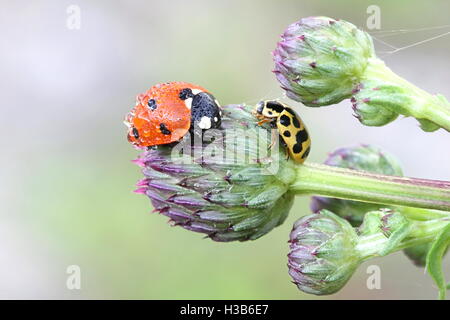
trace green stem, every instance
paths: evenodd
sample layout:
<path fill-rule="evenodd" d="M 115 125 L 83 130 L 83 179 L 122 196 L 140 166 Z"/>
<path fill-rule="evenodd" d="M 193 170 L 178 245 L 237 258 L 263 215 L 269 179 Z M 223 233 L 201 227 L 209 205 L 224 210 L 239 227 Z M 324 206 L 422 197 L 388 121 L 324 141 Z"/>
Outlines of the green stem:
<path fill-rule="evenodd" d="M 296 166 L 296 180 L 290 185 L 290 190 L 295 193 L 301 195 L 311 194 L 329 197 L 383 204 L 450 211 L 450 182 L 383 175 L 311 163 L 304 163 L 306 164 Z"/>
<path fill-rule="evenodd" d="M 409 99 L 404 103 L 397 103 L 393 99 L 390 109 L 395 112 L 407 116 L 411 116 L 419 120 L 423 120 L 431 122 L 438 126 L 450 131 L 450 104 L 443 96 L 437 95 L 432 95 L 409 82 L 395 73 L 385 65 L 383 61 L 377 58 L 370 58 L 362 80 L 363 84 L 365 80 L 378 80 L 388 86 L 390 92 L 396 94 L 401 93 Z M 389 108 L 389 103 L 384 104 Z"/>
<path fill-rule="evenodd" d="M 396 208 L 407 218 L 411 220 L 416 220 L 423 221 L 442 218 L 450 217 L 450 212 L 446 211 L 442 211 L 419 208 L 403 207 L 401 207 Z"/>
<path fill-rule="evenodd" d="M 419 245 L 430 242 L 450 223 L 449 218 L 444 218 L 428 221 L 414 222 L 411 227 L 410 230 L 404 240 L 399 243 L 390 253 L 410 247 Z M 377 256 L 381 256 L 384 249 L 390 240 L 384 233 L 380 232 L 368 235 L 360 236 L 357 243 L 356 248 L 362 260 L 366 260 Z"/>

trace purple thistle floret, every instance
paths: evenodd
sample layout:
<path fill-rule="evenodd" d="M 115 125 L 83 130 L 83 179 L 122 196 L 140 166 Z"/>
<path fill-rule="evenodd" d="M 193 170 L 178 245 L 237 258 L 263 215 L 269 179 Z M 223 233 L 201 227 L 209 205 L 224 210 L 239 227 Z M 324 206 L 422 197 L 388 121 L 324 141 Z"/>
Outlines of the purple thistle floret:
<path fill-rule="evenodd" d="M 348 222 L 325 210 L 318 214 L 309 215 L 300 219 L 295 223 L 291 232 L 289 241 L 290 245 L 290 251 L 288 255 L 288 261 L 289 275 L 300 290 L 310 294 L 323 295 L 335 293 L 343 287 L 352 275 L 360 263 L 360 259 L 356 252 L 355 247 L 358 240 L 358 237 L 355 231 Z"/>
<path fill-rule="evenodd" d="M 252 106 L 233 105 L 223 107 L 222 127 L 220 131 L 225 133 L 228 138 L 235 136 L 227 146 L 233 152 L 231 158 L 242 159 L 245 154 L 249 160 L 244 162 L 229 161 L 229 158 L 214 157 L 197 152 L 207 145 L 195 146 L 190 143 L 185 146 L 189 156 L 182 161 L 181 156 L 173 153 L 173 146 L 160 146 L 155 150 L 150 150 L 141 154 L 136 163 L 141 166 L 145 177 L 138 182 L 136 191 L 149 197 L 155 211 L 170 218 L 170 223 L 188 230 L 201 233 L 216 241 L 244 241 L 259 238 L 284 221 L 293 203 L 294 195 L 288 191 L 288 187 L 295 174 L 293 163 L 285 160 L 284 155 L 280 157 L 279 169 L 271 174 L 268 168 L 273 163 L 271 158 L 260 159 L 257 151 L 258 139 L 266 139 L 270 145 L 270 132 L 266 135 L 257 135 L 251 134 L 261 129 L 251 112 Z M 223 151 L 222 137 L 216 137 L 215 146 Z M 248 139 L 248 143 L 240 144 L 240 139 Z M 251 133 L 246 137 L 240 132 Z"/>
<path fill-rule="evenodd" d="M 360 84 L 360 78 L 363 73 L 370 58 L 375 56 L 372 40 L 369 35 L 352 24 L 348 22 L 325 17 L 308 17 L 288 26 L 273 53 L 273 58 L 275 65 L 274 72 L 281 86 L 285 90 L 288 97 L 311 107 L 318 107 L 337 103 L 351 96 Z"/>

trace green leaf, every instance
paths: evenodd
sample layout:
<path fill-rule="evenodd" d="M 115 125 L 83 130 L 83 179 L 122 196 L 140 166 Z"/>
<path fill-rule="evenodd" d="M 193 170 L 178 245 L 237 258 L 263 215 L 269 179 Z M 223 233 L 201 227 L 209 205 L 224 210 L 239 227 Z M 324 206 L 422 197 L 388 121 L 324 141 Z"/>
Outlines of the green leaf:
<path fill-rule="evenodd" d="M 444 228 L 433 242 L 426 259 L 426 269 L 439 288 L 439 300 L 445 300 L 447 287 L 442 269 L 442 259 L 445 252 L 450 243 L 450 224 L 446 224 L 448 225 Z"/>

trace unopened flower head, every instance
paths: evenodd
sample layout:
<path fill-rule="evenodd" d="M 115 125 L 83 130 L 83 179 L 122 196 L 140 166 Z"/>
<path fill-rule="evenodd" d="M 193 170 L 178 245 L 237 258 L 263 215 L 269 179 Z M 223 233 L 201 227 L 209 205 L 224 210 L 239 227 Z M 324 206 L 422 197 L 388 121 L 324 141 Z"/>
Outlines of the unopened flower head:
<path fill-rule="evenodd" d="M 351 23 L 326 17 L 309 17 L 292 24 L 286 29 L 273 53 L 275 66 L 274 72 L 281 86 L 285 90 L 288 97 L 311 107 L 319 107 L 338 103 L 345 99 L 351 98 L 354 115 L 362 124 L 370 126 L 381 126 L 390 123 L 400 115 L 415 117 L 424 131 L 434 131 L 440 128 L 450 131 L 450 104 L 443 95 L 431 95 L 410 83 L 390 70 L 381 59 L 376 57 L 371 36 Z"/>
<path fill-rule="evenodd" d="M 295 177 L 294 162 L 286 160 L 285 156 L 280 146 L 273 148 L 266 154 L 271 141 L 271 134 L 268 126 L 259 126 L 252 114 L 252 106 L 230 105 L 223 108 L 222 126 L 220 130 L 208 131 L 203 134 L 200 144 L 186 140 L 174 146 L 161 146 L 143 153 L 136 162 L 143 167 L 144 179 L 139 182 L 137 192 L 148 195 L 156 211 L 169 217 L 172 224 L 197 232 L 203 233 L 215 241 L 253 240 L 260 237 L 282 223 L 288 214 L 293 202 L 294 194 L 289 191 L 289 185 Z M 193 140 L 201 134 L 192 134 Z"/>
<path fill-rule="evenodd" d="M 316 107 L 337 103 L 351 96 L 357 86 L 370 58 L 374 56 L 373 44 L 369 35 L 352 24 L 348 22 L 325 17 L 308 17 L 290 25 L 281 36 L 281 40 L 273 53 L 275 65 L 274 73 L 289 98 L 299 101 L 308 106 Z"/>
<path fill-rule="evenodd" d="M 289 273 L 297 287 L 304 292 L 319 295 L 323 295 L 335 293 L 343 287 L 347 282 L 361 262 L 360 258 L 355 248 L 357 244 L 358 237 L 355 231 L 347 221 L 323 209 L 322 213 L 309 215 L 302 218 L 295 223 L 290 235 L 290 251 L 288 257 L 288 261 Z"/>

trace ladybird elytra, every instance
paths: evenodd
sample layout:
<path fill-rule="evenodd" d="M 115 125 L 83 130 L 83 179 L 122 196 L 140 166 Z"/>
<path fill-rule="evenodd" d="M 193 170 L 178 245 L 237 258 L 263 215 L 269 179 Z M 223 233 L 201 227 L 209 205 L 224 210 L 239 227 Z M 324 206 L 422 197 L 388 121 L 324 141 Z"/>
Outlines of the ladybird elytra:
<path fill-rule="evenodd" d="M 181 140 L 184 135 L 192 128 L 196 127 L 205 130 L 220 127 L 222 113 L 218 102 L 211 93 L 202 87 L 186 82 L 168 82 L 155 85 L 145 92 L 137 96 L 135 107 L 129 112 L 125 118 L 125 123 L 128 128 L 127 138 L 134 145 L 139 148 L 146 148 L 159 145 L 167 144 Z"/>
<path fill-rule="evenodd" d="M 304 162 L 309 154 L 311 147 L 311 140 L 305 125 L 301 119 L 291 107 L 281 102 L 273 100 L 266 100 L 258 103 L 254 112 L 255 116 L 260 120 L 259 123 L 270 122 L 271 126 L 276 127 L 282 139 L 283 143 L 286 147 L 289 157 L 293 159 L 293 161 L 300 164 Z"/>

